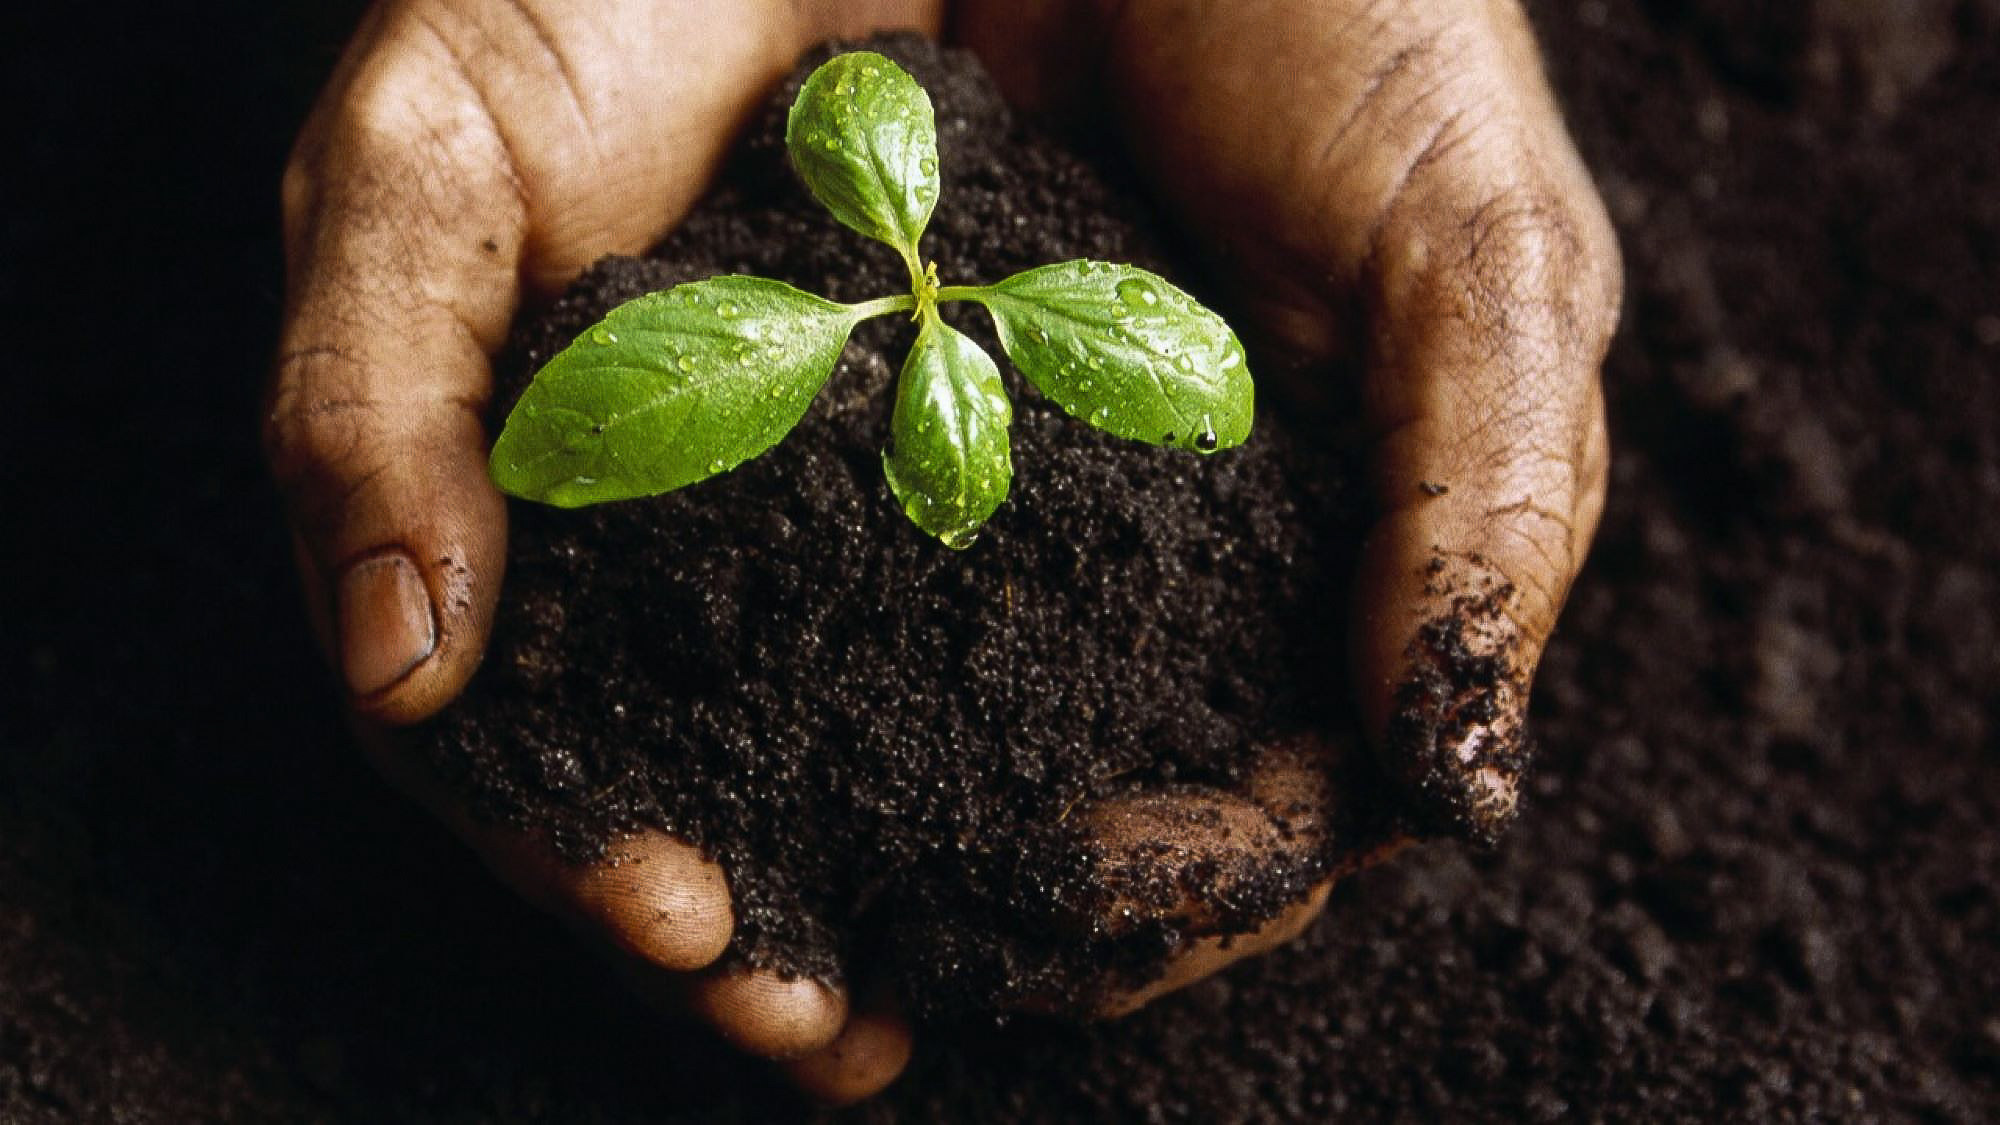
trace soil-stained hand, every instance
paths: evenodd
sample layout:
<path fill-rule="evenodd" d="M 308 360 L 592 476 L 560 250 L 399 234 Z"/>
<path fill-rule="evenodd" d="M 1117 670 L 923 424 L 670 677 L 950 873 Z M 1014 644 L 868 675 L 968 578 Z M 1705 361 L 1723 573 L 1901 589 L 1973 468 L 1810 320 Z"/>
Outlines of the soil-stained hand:
<path fill-rule="evenodd" d="M 548 293 L 604 252 L 641 250 L 687 211 L 746 113 L 809 43 L 891 25 L 940 30 L 980 52 L 1017 102 L 1106 111 L 1167 201 L 1205 243 L 1248 332 L 1307 381 L 1330 387 L 1348 371 L 1373 432 L 1380 515 L 1355 596 L 1356 695 L 1375 749 L 1409 793 L 1412 828 L 1491 838 L 1510 820 L 1527 751 L 1523 720 L 1532 673 L 1600 514 L 1608 458 L 1597 373 L 1619 306 L 1619 260 L 1600 203 L 1566 136 L 1515 0 L 1285 0 L 1244 6 L 1181 0 L 966 0 L 947 13 L 937 0 L 810 4 L 783 0 L 385 0 L 369 13 L 302 136 L 284 183 L 289 295 L 266 426 L 271 462 L 292 509 L 309 608 L 361 716 L 379 729 L 427 717 L 461 690 L 483 649 L 502 571 L 505 508 L 484 474 L 489 363 L 524 293 Z M 580 873 L 551 864 L 532 843 L 497 836 L 432 800 L 503 876 L 616 951 L 639 982 L 705 1014 L 734 1042 L 773 1055 L 821 1049 L 788 1065 L 797 1082 L 829 1100 L 854 1100 L 887 1083 L 909 1053 L 908 1030 L 889 1013 L 847 1014 L 844 998 L 753 974 L 688 976 L 724 948 L 731 924 L 721 872 L 665 836 L 630 841 L 622 864 Z M 1324 897 L 1323 886 L 1259 936 L 1202 943 L 1159 985 L 1109 1005 L 1126 1008 L 1296 932 Z M 1097 810 L 1113 850 L 1161 812 L 1141 804 Z M 403 760 L 382 753 L 388 771 L 425 795 Z"/>
<path fill-rule="evenodd" d="M 648 988 L 696 1011 L 744 1049 L 785 1058 L 825 1049 L 828 1060 L 792 1064 L 811 1090 L 841 1100 L 873 1092 L 901 1068 L 893 1022 L 866 1015 L 848 1025 L 846 999 L 825 989 L 757 974 L 700 973 L 726 946 L 733 923 L 722 873 L 685 845 L 659 834 L 625 842 L 613 864 L 580 871 L 552 862 L 544 849 L 473 824 L 391 751 L 393 727 L 430 716 L 463 688 L 484 649 L 503 570 L 506 507 L 486 476 L 488 368 L 524 294 L 549 294 L 605 252 L 640 252 L 682 216 L 706 186 L 744 118 L 809 44 L 896 25 L 935 31 L 935 17 L 908 5 L 738 0 L 382 0 L 366 16 L 300 137 L 283 183 L 288 296 L 264 429 L 268 456 L 291 511 L 309 611 L 386 772 L 431 805 L 523 893 L 572 921 Z"/>
<path fill-rule="evenodd" d="M 1493 840 L 1511 820 L 1529 747 L 1524 721 L 1533 671 L 1593 534 L 1601 510 L 1609 459 L 1598 372 L 1619 312 L 1622 270 L 1610 225 L 1547 87 L 1531 31 L 1516 0 L 1289 0 L 1243 5 L 1181 0 L 976 0 L 954 10 L 951 33 L 980 52 L 1014 101 L 1077 113 L 1100 111 L 1221 275 L 1233 319 L 1297 378 L 1291 390 L 1357 402 L 1369 429 L 1379 519 L 1366 543 L 1353 605 L 1354 692 L 1368 736 L 1387 772 L 1402 784 L 1410 831 Z M 1263 940 L 1197 953 L 1195 970 L 1221 966 Z"/>

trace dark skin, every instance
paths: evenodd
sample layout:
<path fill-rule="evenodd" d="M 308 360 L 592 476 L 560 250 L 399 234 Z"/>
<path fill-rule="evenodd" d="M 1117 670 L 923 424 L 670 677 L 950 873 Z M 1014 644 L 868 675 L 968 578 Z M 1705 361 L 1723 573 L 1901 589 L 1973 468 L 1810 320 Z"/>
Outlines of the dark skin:
<path fill-rule="evenodd" d="M 289 295 L 265 433 L 271 461 L 290 504 L 308 603 L 378 765 L 476 848 L 501 879 L 572 924 L 644 993 L 693 1012 L 742 1049 L 778 1059 L 804 1091 L 833 1102 L 857 1101 L 892 1081 L 910 1053 L 910 1030 L 893 1012 L 810 982 L 714 968 L 733 927 L 724 873 L 686 844 L 656 832 L 622 842 L 614 863 L 575 869 L 534 841 L 476 823 L 393 750 L 395 729 L 433 714 L 461 691 L 483 651 L 503 575 L 506 507 L 485 476 L 490 360 L 522 302 L 547 297 L 603 253 L 643 251 L 692 207 L 747 115 L 804 48 L 827 37 L 911 27 L 976 50 L 1017 103 L 1090 118 L 1121 136 L 1162 202 L 1205 250 L 1232 319 L 1286 377 L 1358 400 L 1369 431 L 1378 512 L 1353 598 L 1354 696 L 1373 750 L 1405 787 L 1412 826 L 1491 837 L 1513 816 L 1531 677 L 1601 513 L 1608 455 L 1598 374 L 1620 301 L 1619 258 L 1601 204 L 1564 130 L 1516 0 L 1279 0 L 1254 6 L 1181 0 L 877 0 L 386 0 L 368 14 L 301 136 L 284 183 Z M 1325 901 L 1326 885 L 1260 932 L 1229 938 L 1182 917 L 1193 941 L 1159 984 L 1104 993 L 1100 1014 L 1115 1015 L 1296 935 Z M 1452 634 L 1502 672 L 1466 696 L 1422 692 L 1455 591 L 1493 590 L 1492 611 Z M 1315 751 L 1282 755 L 1250 791 L 1215 798 L 1244 831 L 1272 821 L 1267 792 L 1320 793 Z M 1146 836 L 1144 802 L 1087 810 L 1110 850 Z"/>

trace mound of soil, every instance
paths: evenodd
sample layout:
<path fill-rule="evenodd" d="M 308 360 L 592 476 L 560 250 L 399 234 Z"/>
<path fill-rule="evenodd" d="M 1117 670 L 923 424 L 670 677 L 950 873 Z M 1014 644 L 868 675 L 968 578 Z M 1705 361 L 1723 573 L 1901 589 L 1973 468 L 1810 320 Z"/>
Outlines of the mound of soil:
<path fill-rule="evenodd" d="M 1348 561 L 1359 538 L 1337 461 L 1299 446 L 1268 413 L 1246 446 L 1208 458 L 1117 440 L 1073 420 L 1006 370 L 1016 405 L 1013 492 L 970 549 L 954 552 L 917 530 L 899 510 L 881 471 L 894 386 L 914 326 L 890 317 L 863 325 L 806 420 L 771 452 L 721 477 L 662 497 L 571 512 L 514 504 L 509 574 L 489 656 L 464 699 L 434 728 L 433 757 L 486 815 L 549 834 L 572 859 L 597 859 L 616 832 L 651 824 L 698 843 L 728 871 L 738 917 L 733 954 L 753 964 L 830 979 L 883 943 L 913 1002 L 929 1011 L 1062 995 L 1112 959 L 1143 980 L 1182 936 L 1165 922 L 1122 932 L 1109 949 L 1110 892 L 1080 805 L 1122 793 L 1241 788 L 1262 747 L 1308 732 L 1345 732 L 1340 665 Z M 1138 204 L 1046 137 L 1016 122 L 972 56 L 907 35 L 870 44 L 900 59 L 929 90 L 938 112 L 944 189 L 924 246 L 948 281 L 1001 278 L 1032 265 L 1083 257 L 1168 268 L 1166 250 Z M 795 178 L 782 149 L 783 119 L 798 84 L 831 50 L 814 53 L 773 97 L 721 186 L 649 259 L 600 262 L 550 311 L 521 326 L 499 399 L 509 406 L 533 371 L 618 302 L 716 273 L 757 273 L 850 302 L 908 288 L 900 258 L 836 224 Z M 1171 854 L 1121 861 L 1120 886 L 1177 886 L 1244 930 L 1298 899 L 1326 869 L 1328 847 L 1264 854 L 1248 839 L 1181 881 Z M 947 306 L 949 317 L 1001 357 L 984 312 Z"/>

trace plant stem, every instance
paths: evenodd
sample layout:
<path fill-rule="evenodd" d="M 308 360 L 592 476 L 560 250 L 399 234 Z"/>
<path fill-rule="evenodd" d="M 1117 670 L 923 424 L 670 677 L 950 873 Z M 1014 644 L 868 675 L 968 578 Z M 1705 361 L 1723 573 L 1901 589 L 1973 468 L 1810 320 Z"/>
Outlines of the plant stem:
<path fill-rule="evenodd" d="M 848 305 L 847 309 L 856 316 L 857 320 L 867 319 L 892 313 L 914 310 L 918 304 L 914 295 L 905 294 L 884 297 Z"/>
<path fill-rule="evenodd" d="M 987 291 L 988 286 L 943 286 L 936 291 L 935 298 L 938 302 L 960 300 L 980 300 Z"/>

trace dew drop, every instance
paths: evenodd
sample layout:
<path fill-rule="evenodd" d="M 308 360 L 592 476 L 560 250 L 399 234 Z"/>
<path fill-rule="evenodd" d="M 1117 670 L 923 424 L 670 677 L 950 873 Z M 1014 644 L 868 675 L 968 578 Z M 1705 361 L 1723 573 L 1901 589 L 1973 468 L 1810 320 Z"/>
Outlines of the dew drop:
<path fill-rule="evenodd" d="M 1204 430 L 1195 437 L 1194 442 L 1197 449 L 1203 452 L 1215 452 L 1219 446 L 1219 438 L 1213 428 L 1210 416 L 1204 415 L 1203 420 Z"/>
<path fill-rule="evenodd" d="M 1147 281 L 1135 277 L 1117 283 L 1116 291 L 1119 298 L 1127 307 L 1137 310 L 1150 308 L 1157 305 L 1160 298 L 1154 287 Z"/>
<path fill-rule="evenodd" d="M 724 461 L 720 459 L 710 461 L 708 468 L 710 473 L 722 473 L 727 467 Z"/>
<path fill-rule="evenodd" d="M 732 319 L 739 315 L 740 309 L 734 302 L 724 300 L 717 308 L 717 314 L 724 319 Z"/>
<path fill-rule="evenodd" d="M 606 329 L 598 328 L 592 332 L 591 337 L 592 341 L 600 346 L 614 344 L 618 341 L 615 334 Z"/>
<path fill-rule="evenodd" d="M 937 174 L 938 168 L 936 160 L 929 158 L 924 158 L 919 165 L 921 173 L 926 176 L 932 176 Z"/>
<path fill-rule="evenodd" d="M 1108 407 L 1100 406 L 1092 413 L 1092 420 L 1099 425 L 1107 423 L 1111 416 L 1111 412 Z"/>
<path fill-rule="evenodd" d="M 691 372 L 696 366 L 696 362 L 693 357 L 686 355 L 681 355 L 677 361 L 677 365 L 682 372 Z"/>

